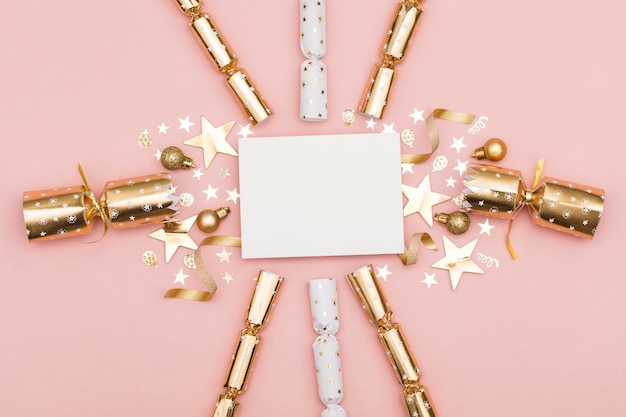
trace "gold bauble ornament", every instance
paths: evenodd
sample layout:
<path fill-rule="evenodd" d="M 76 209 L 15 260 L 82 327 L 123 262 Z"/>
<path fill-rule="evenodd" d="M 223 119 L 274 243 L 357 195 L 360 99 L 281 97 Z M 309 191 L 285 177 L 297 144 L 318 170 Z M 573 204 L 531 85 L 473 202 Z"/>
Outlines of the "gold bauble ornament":
<path fill-rule="evenodd" d="M 451 233 L 456 235 L 461 234 L 465 232 L 469 229 L 470 223 L 470 219 L 467 213 L 460 211 L 456 211 L 449 214 L 443 213 L 438 213 L 434 215 L 434 220 L 441 224 L 446 225 L 448 229 Z"/>
<path fill-rule="evenodd" d="M 230 212 L 230 207 L 222 207 L 215 210 L 204 210 L 199 213 L 196 222 L 197 225 L 200 230 L 206 233 L 211 233 L 215 231 L 218 227 L 222 219 L 226 217 Z"/>
<path fill-rule="evenodd" d="M 186 168 L 185 169 L 193 167 L 195 168 L 195 164 L 193 163 L 192 159 L 184 155 L 183 151 L 177 147 L 171 146 L 164 149 L 161 154 L 160 159 L 161 162 L 164 167 L 171 170 L 182 168 Z"/>
<path fill-rule="evenodd" d="M 498 138 L 492 138 L 487 140 L 482 148 L 477 148 L 471 156 L 477 159 L 487 159 L 493 161 L 498 161 L 504 158 L 507 151 L 507 147 L 504 141 Z"/>

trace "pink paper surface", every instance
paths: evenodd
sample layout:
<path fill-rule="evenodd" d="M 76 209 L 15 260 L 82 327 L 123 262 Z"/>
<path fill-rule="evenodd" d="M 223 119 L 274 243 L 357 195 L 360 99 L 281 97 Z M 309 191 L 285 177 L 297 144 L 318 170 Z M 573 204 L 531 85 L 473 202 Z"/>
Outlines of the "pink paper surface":
<path fill-rule="evenodd" d="M 240 396 L 239 416 L 317 415 L 321 411 L 310 347 L 312 338 L 306 281 L 323 277 L 338 278 L 344 391 L 343 407 L 352 416 L 405 415 L 398 383 L 375 334 L 343 276 L 368 263 L 393 272 L 382 285 L 422 370 L 423 379 L 441 416 L 488 417 L 623 415 L 623 394 L 626 387 L 626 283 L 622 276 L 624 226 L 619 209 L 624 206 L 622 119 L 626 68 L 624 2 L 540 1 L 514 2 L 426 2 L 424 17 L 404 61 L 396 66 L 397 76 L 385 117 L 371 130 L 362 116 L 347 128 L 340 119 L 343 109 L 357 108 L 396 3 L 365 0 L 358 3 L 328 2 L 326 10 L 329 120 L 315 124 L 298 120 L 299 66 L 298 2 L 207 2 L 206 7 L 275 114 L 269 121 L 251 129 L 256 136 L 379 132 L 393 123 L 393 130 L 414 129 L 417 139 L 412 149 L 403 144 L 402 152 L 428 152 L 425 124 L 410 117 L 414 109 L 429 111 L 442 107 L 488 117 L 484 129 L 471 135 L 466 125 L 440 121 L 440 154 L 450 162 L 443 171 L 432 171 L 432 159 L 401 175 L 403 183 L 414 187 L 429 173 L 433 191 L 453 196 L 461 192 L 461 178 L 453 168 L 491 136 L 505 139 L 510 153 L 498 165 L 521 171 L 530 185 L 538 158 L 546 157 L 545 175 L 606 189 L 607 197 L 602 221 L 593 241 L 572 237 L 533 225 L 526 209 L 513 222 L 512 240 L 520 259 L 511 260 L 504 243 L 508 223 L 493 219 L 491 234 L 480 233 L 484 217 L 473 217 L 469 232 L 454 237 L 437 223 L 431 230 L 417 213 L 405 218 L 405 234 L 429 231 L 440 251 L 421 250 L 417 264 L 405 267 L 395 255 L 309 259 L 241 260 L 239 248 L 229 248 L 230 262 L 219 263 L 220 246 L 203 247 L 203 255 L 220 288 L 209 303 L 162 299 L 180 270 L 189 275 L 184 287 L 203 289 L 196 273 L 183 265 L 184 247 L 166 264 L 163 243 L 146 236 L 158 226 L 112 231 L 95 245 L 76 238 L 28 244 L 20 206 L 23 191 L 79 185 L 79 161 L 97 195 L 106 181 L 165 171 L 152 154 L 174 144 L 201 166 L 201 150 L 181 144 L 200 132 L 200 115 L 217 126 L 236 120 L 227 142 L 236 147 L 238 133 L 247 122 L 228 90 L 225 81 L 197 45 L 175 1 L 91 2 L 64 4 L 36 0 L 0 4 L 0 126 L 4 155 L 5 190 L 0 215 L 4 222 L 0 280 L 0 416 L 206 416 L 212 413 L 259 269 L 267 269 L 287 277 L 268 326 L 247 391 Z M 226 204 L 233 210 L 217 233 L 239 236 L 239 205 L 227 200 L 227 190 L 238 188 L 237 157 L 220 154 L 199 180 L 189 171 L 174 171 L 178 193 L 191 192 L 196 202 L 181 209 L 181 219 Z M 456 291 L 451 290 L 448 272 L 430 267 L 443 256 L 443 234 L 460 247 L 478 238 L 473 260 L 481 253 L 499 260 L 499 267 L 480 264 L 486 274 L 464 274 Z M 141 255 L 149 249 L 158 254 L 158 267 L 145 266 Z M 141 149 L 136 141 L 145 128 L 153 137 L 152 147 Z M 177 127 L 187 115 L 194 124 L 188 132 Z M 217 199 L 206 200 L 207 185 L 218 188 Z M 434 207 L 434 211 L 454 211 L 451 200 Z M 452 149 L 453 138 L 464 137 L 465 149 Z M 422 284 L 426 274 L 436 274 L 437 285 Z M 98 219 L 91 240 L 99 238 L 103 227 Z M 205 236 L 195 227 L 190 234 L 199 243 Z M 448 177 L 458 180 L 454 187 L 445 187 Z M 218 173 L 227 167 L 231 175 L 223 179 Z M 227 272 L 235 279 L 229 283 L 222 279 Z M 161 122 L 170 128 L 159 134 Z"/>

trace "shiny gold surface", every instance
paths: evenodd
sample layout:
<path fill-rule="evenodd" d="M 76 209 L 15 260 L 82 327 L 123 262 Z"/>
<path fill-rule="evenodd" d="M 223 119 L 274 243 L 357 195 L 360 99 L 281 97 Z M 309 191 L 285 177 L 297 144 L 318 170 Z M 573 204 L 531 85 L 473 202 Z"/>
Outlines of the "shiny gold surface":
<path fill-rule="evenodd" d="M 220 395 L 214 411 L 211 417 L 235 417 L 239 403 L 235 398 L 231 398 L 228 394 L 225 394 Z"/>
<path fill-rule="evenodd" d="M 389 322 L 392 314 L 391 310 L 376 276 L 373 269 L 372 265 L 366 265 L 351 273 L 346 276 L 350 285 L 357 296 L 368 318 L 372 324 L 379 325 Z"/>
<path fill-rule="evenodd" d="M 195 16 L 190 20 L 189 25 L 196 38 L 215 65 L 217 70 L 221 72 L 225 72 L 235 67 L 237 63 L 237 58 L 233 52 L 209 14 L 204 13 Z"/>
<path fill-rule="evenodd" d="M 238 100 L 241 107 L 243 109 L 252 125 L 258 124 L 268 119 L 272 114 L 271 110 L 264 101 L 263 97 L 242 68 L 236 68 L 231 71 L 228 76 L 227 81 L 233 93 Z"/>
<path fill-rule="evenodd" d="M 196 222 L 197 225 L 200 230 L 206 233 L 211 233 L 215 231 L 218 227 L 222 219 L 224 219 L 230 212 L 230 207 L 222 207 L 215 210 L 209 210 L 209 209 L 201 211 L 198 215 Z"/>
<path fill-rule="evenodd" d="M 403 399 L 409 416 L 414 417 L 436 417 L 437 413 L 431 401 L 427 390 L 425 386 L 419 384 L 415 384 L 406 388 L 402 394 Z"/>
<path fill-rule="evenodd" d="M 471 156 L 477 159 L 487 159 L 493 161 L 498 161 L 504 158 L 507 152 L 507 147 L 504 141 L 498 138 L 491 138 L 486 141 L 483 147 L 475 149 L 474 153 Z"/>
<path fill-rule="evenodd" d="M 393 67 L 389 63 L 383 62 L 378 62 L 374 67 L 371 73 L 370 82 L 364 92 L 357 110 L 359 113 L 379 119 L 382 118 L 389 98 L 395 72 Z"/>
<path fill-rule="evenodd" d="M 257 278 L 257 283 L 252 298 L 250 302 L 246 321 L 249 326 L 260 328 L 264 326 L 267 321 L 274 304 L 275 299 L 282 284 L 283 277 L 268 271 L 261 270 Z"/>
<path fill-rule="evenodd" d="M 225 388 L 231 388 L 235 390 L 239 393 L 243 392 L 246 388 L 248 378 L 252 370 L 258 346 L 261 340 L 261 336 L 249 329 L 244 329 L 242 332 L 232 357 L 231 366 L 227 374 L 224 385 Z"/>
<path fill-rule="evenodd" d="M 423 8 L 416 1 L 406 0 L 397 5 L 393 19 L 388 28 L 388 32 L 381 50 L 381 56 L 386 59 L 396 62 L 400 62 L 405 56 L 407 49 L 411 42 L 423 11 Z"/>
<path fill-rule="evenodd" d="M 405 385 L 411 383 L 415 383 L 419 381 L 420 373 L 416 362 L 412 354 L 399 324 L 392 323 L 384 328 L 381 327 L 378 334 L 380 341 L 395 372 L 399 383 Z"/>
<path fill-rule="evenodd" d="M 188 16 L 191 16 L 199 12 L 203 4 L 201 0 L 176 0 L 176 1 L 180 8 L 183 13 Z"/>

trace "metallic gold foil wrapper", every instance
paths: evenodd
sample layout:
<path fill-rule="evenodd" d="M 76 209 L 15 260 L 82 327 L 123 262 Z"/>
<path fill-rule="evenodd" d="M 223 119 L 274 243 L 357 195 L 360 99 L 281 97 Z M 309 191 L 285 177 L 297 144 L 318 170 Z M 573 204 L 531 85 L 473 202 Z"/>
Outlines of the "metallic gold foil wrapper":
<path fill-rule="evenodd" d="M 527 189 L 519 171 L 506 169 L 488 165 L 474 164 L 464 182 L 466 188 L 455 200 L 458 206 L 471 212 L 488 216 L 512 220 L 523 206 L 528 206 L 532 214 L 533 223 L 573 235 L 591 239 L 595 233 L 602 214 L 604 202 L 604 191 L 598 188 L 585 186 L 548 177 L 542 178 L 533 189 Z"/>
<path fill-rule="evenodd" d="M 272 115 L 272 111 L 266 104 L 263 97 L 248 77 L 243 68 L 235 68 L 230 70 L 227 78 L 227 82 L 236 98 L 252 124 L 255 125 L 267 120 Z"/>
<path fill-rule="evenodd" d="M 358 112 L 362 114 L 378 118 L 382 118 L 387 104 L 394 77 L 395 71 L 392 65 L 385 61 L 375 64 L 370 77 L 370 83 L 364 92 L 358 107 Z"/>
<path fill-rule="evenodd" d="M 392 312 L 371 265 L 367 265 L 347 275 L 348 282 L 359 300 L 371 323 L 377 325 L 382 325 L 391 321 Z"/>
<path fill-rule="evenodd" d="M 250 374 L 256 357 L 257 347 L 261 340 L 261 336 L 254 331 L 249 329 L 244 329 L 241 333 L 239 340 L 232 357 L 231 366 L 225 380 L 224 387 L 233 389 L 240 393 L 246 389 L 247 381 Z"/>
<path fill-rule="evenodd" d="M 191 16 L 199 12 L 203 4 L 201 0 L 176 0 L 176 1 L 180 8 L 183 13 L 188 16 Z"/>
<path fill-rule="evenodd" d="M 431 401 L 426 387 L 419 384 L 415 384 L 406 388 L 402 394 L 403 399 L 409 416 L 416 417 L 436 417 L 437 413 Z"/>
<path fill-rule="evenodd" d="M 400 62 L 405 56 L 407 49 L 411 42 L 423 11 L 423 7 L 413 0 L 405 0 L 398 4 L 395 11 L 395 17 L 390 24 L 388 30 L 381 52 L 381 56 L 394 62 Z"/>
<path fill-rule="evenodd" d="M 396 374 L 399 383 L 404 385 L 419 382 L 420 372 L 416 362 L 406 341 L 400 325 L 396 323 L 392 323 L 384 327 L 380 327 L 378 335 L 381 343 L 387 354 L 389 360 Z"/>
<path fill-rule="evenodd" d="M 124 229 L 149 224 L 154 224 L 170 220 L 177 213 L 176 204 L 179 198 L 173 195 L 170 173 L 159 173 L 146 176 L 113 181 L 107 183 L 99 201 L 86 185 L 25 192 L 23 198 L 23 208 L 27 234 L 29 241 L 41 241 L 90 234 L 94 224 L 92 220 L 96 217 L 101 217 L 107 226 L 117 229 Z"/>
<path fill-rule="evenodd" d="M 213 414 L 212 413 L 212 417 L 235 417 L 239 403 L 236 399 L 231 396 L 227 394 L 220 395 Z"/>
<path fill-rule="evenodd" d="M 237 64 L 237 58 L 231 48 L 223 37 L 217 26 L 213 21 L 211 16 L 207 13 L 203 13 L 194 17 L 190 20 L 189 25 L 198 41 L 203 47 L 207 55 L 215 65 L 217 70 L 221 72 L 226 72 L 230 69 L 234 68 Z"/>
<path fill-rule="evenodd" d="M 257 278 L 257 284 L 248 308 L 248 313 L 246 318 L 246 322 L 248 326 L 259 329 L 265 325 L 267 321 L 274 304 L 275 299 L 282 284 L 283 277 L 265 270 L 261 270 Z"/>

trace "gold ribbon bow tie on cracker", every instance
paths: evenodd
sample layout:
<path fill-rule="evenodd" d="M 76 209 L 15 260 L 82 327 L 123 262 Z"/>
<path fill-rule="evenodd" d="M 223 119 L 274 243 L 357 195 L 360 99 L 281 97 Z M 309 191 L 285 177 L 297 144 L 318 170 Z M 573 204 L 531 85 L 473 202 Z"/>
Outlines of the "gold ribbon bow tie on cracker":
<path fill-rule="evenodd" d="M 168 172 L 107 182 L 100 200 L 96 197 L 89 186 L 79 165 L 79 172 L 83 181 L 83 185 L 25 192 L 23 198 L 23 208 L 26 230 L 29 241 L 39 241 L 83 235 L 90 233 L 93 228 L 95 217 L 101 217 L 104 223 L 104 234 L 110 226 L 116 229 L 123 229 L 142 225 L 159 223 L 170 220 L 177 212 L 176 205 L 178 198 L 173 193 L 171 176 Z"/>
<path fill-rule="evenodd" d="M 538 166 L 533 187 L 528 190 L 524 184 L 520 171 L 479 164 L 472 165 L 469 173 L 463 182 L 466 188 L 455 200 L 458 206 L 471 212 L 493 217 L 512 220 L 522 207 L 526 206 L 530 209 L 534 223 L 546 227 L 573 235 L 591 239 L 595 233 L 602 214 L 605 196 L 602 189 L 577 184 L 548 177 L 541 178 L 543 159 Z"/>

